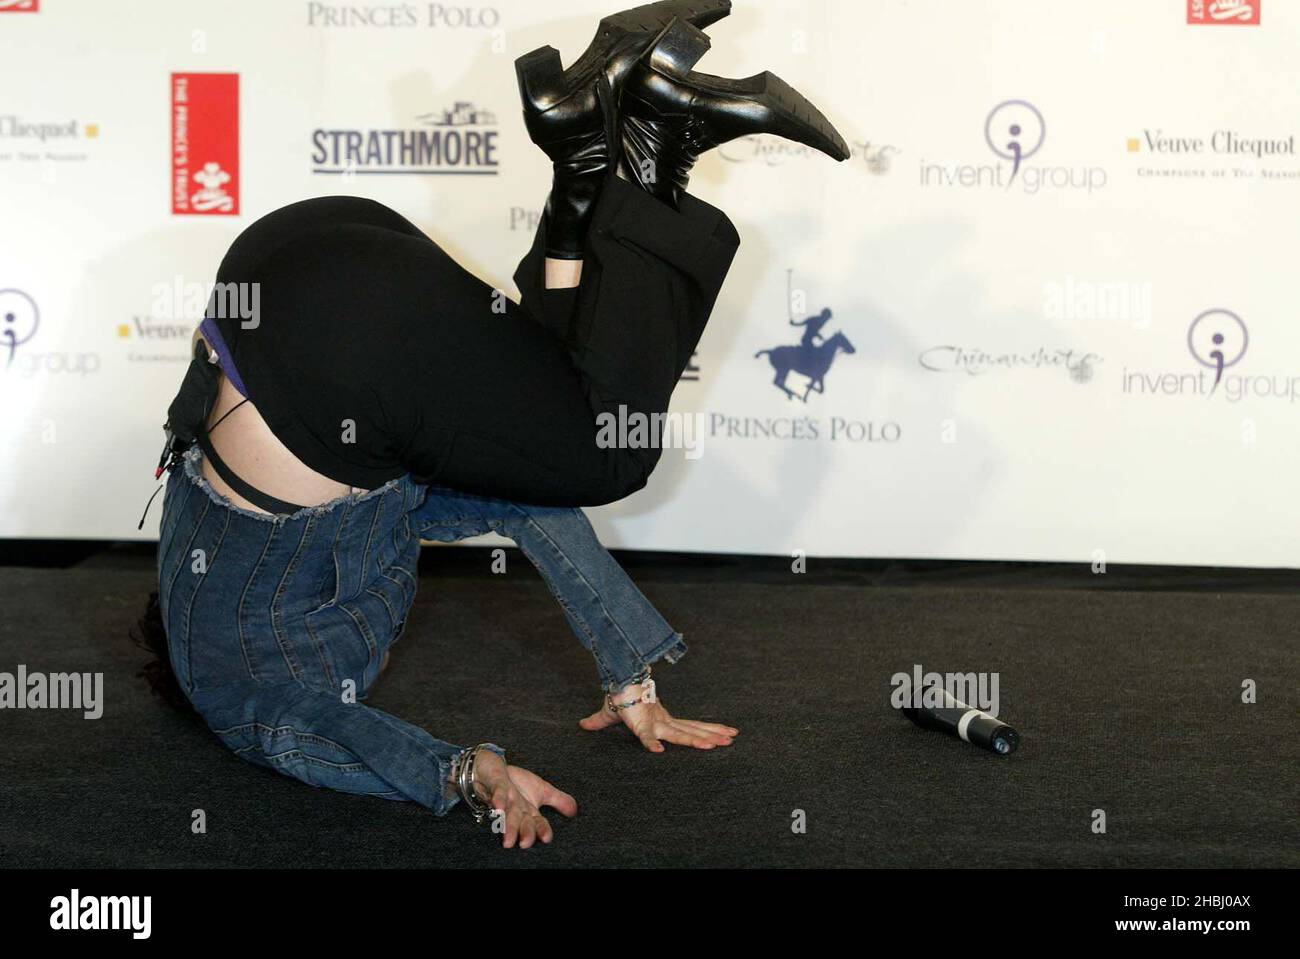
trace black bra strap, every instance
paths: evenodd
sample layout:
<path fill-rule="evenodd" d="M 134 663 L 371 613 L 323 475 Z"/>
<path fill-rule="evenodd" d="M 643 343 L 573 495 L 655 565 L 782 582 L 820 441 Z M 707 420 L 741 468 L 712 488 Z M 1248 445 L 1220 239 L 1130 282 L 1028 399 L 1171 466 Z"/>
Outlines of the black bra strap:
<path fill-rule="evenodd" d="M 250 502 L 271 513 L 284 514 L 296 512 L 307 507 L 282 500 L 269 495 L 251 486 L 236 474 L 219 456 L 210 441 L 208 431 L 203 430 L 198 433 L 197 441 L 206 456 L 211 462 L 215 470 L 235 492 Z"/>

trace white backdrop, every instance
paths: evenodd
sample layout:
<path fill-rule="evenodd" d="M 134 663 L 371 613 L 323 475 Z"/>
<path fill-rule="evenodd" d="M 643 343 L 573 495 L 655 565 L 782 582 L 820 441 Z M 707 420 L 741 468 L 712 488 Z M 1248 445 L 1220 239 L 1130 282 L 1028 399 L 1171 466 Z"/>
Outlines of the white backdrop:
<path fill-rule="evenodd" d="M 855 148 L 843 165 L 770 137 L 735 142 L 699 163 L 691 188 L 732 215 L 743 246 L 673 411 L 704 417 L 698 459 L 670 449 L 645 492 L 592 513 L 607 544 L 640 548 L 837 555 L 1298 566 L 1300 327 L 1293 285 L 1300 220 L 1300 3 L 1191 0 L 740 0 L 699 69 L 736 77 L 771 68 L 819 103 Z M 548 41 L 575 59 L 611 0 L 494 0 L 490 5 L 416 2 L 0 0 L 0 537 L 156 537 L 157 504 L 143 533 L 135 531 L 202 296 L 187 311 L 160 291 L 210 283 L 224 248 L 255 218 L 295 199 L 334 192 L 369 195 L 404 213 L 486 280 L 507 289 L 549 185 L 549 167 L 521 126 L 512 59 Z M 173 211 L 173 74 L 238 74 L 238 151 L 216 112 L 193 103 L 195 169 L 203 136 L 227 147 L 237 214 Z M 471 169 L 464 156 L 433 173 L 394 162 L 340 166 L 313 154 L 316 131 L 453 130 L 447 120 L 494 143 L 488 175 L 441 175 Z M 856 351 L 835 356 L 819 394 L 787 398 L 760 350 L 800 342 L 791 320 L 831 309 L 823 337 L 843 332 Z M 808 381 L 794 372 L 787 382 L 801 396 Z"/>

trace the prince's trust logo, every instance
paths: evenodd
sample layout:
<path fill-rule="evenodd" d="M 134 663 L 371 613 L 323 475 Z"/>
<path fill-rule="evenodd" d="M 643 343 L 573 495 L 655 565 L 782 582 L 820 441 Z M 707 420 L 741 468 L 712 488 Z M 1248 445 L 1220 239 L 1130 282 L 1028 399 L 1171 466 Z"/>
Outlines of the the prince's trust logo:
<path fill-rule="evenodd" d="M 233 180 L 231 175 L 221 168 L 220 163 L 209 161 L 191 177 L 200 186 L 190 196 L 191 209 L 197 213 L 230 213 L 234 210 L 235 200 L 224 187 Z"/>
<path fill-rule="evenodd" d="M 239 75 L 234 73 L 176 73 L 171 76 L 172 112 L 172 195 L 173 213 L 179 215 L 238 215 L 240 193 L 239 170 Z"/>
<path fill-rule="evenodd" d="M 1262 0 L 1188 0 L 1187 23 L 1195 25 L 1260 25 Z"/>

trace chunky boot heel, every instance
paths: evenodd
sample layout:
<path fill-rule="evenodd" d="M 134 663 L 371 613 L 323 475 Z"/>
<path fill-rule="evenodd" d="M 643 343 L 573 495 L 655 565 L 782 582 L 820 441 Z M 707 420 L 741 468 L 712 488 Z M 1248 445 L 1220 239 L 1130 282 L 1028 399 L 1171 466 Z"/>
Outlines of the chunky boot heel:
<path fill-rule="evenodd" d="M 591 70 L 607 69 L 614 85 L 642 53 L 647 43 L 675 20 L 697 27 L 706 27 L 731 13 L 731 0 L 663 0 L 627 10 L 602 19 L 596 36 L 582 56 L 570 68 L 571 73 L 579 75 Z"/>
<path fill-rule="evenodd" d="M 809 145 L 841 162 L 850 155 L 846 143 L 827 118 L 805 97 L 778 76 L 768 71 L 744 79 L 729 79 L 689 71 L 710 47 L 710 38 L 690 24 L 679 20 L 669 25 L 657 39 L 648 59 L 648 67 L 688 87 L 706 101 L 700 111 L 702 119 L 709 118 L 719 135 L 732 128 L 738 131 L 724 139 L 714 136 L 715 146 L 746 133 L 768 133 Z"/>
<path fill-rule="evenodd" d="M 690 171 L 701 153 L 744 135 L 769 134 L 800 142 L 841 161 L 851 155 L 846 142 L 830 122 L 808 99 L 770 71 L 742 79 L 728 79 L 695 72 L 691 69 L 709 48 L 709 38 L 689 23 L 679 20 L 668 25 L 625 79 L 620 104 L 622 127 L 619 173 L 674 207 L 687 186 Z"/>
<path fill-rule="evenodd" d="M 544 110 L 547 106 L 548 91 L 552 93 L 561 89 L 564 71 L 559 51 L 548 45 L 537 49 L 516 59 L 515 64 L 518 83 L 522 102 L 535 110 Z"/>
<path fill-rule="evenodd" d="M 685 21 L 675 20 L 666 27 L 653 42 L 647 63 L 651 69 L 679 81 L 686 81 L 692 67 L 709 50 L 711 43 L 709 37 L 700 30 Z"/>
<path fill-rule="evenodd" d="M 677 18 L 701 27 L 717 21 L 731 12 L 731 0 L 662 0 L 605 17 L 585 52 L 568 69 L 564 69 L 558 51 L 547 45 L 516 59 L 515 65 L 528 136 L 554 161 L 554 179 L 547 203 L 546 252 L 551 257 L 573 259 L 582 257 L 586 232 L 600 188 L 615 160 L 618 144 L 610 132 L 618 126 L 614 112 L 624 79 L 654 38 Z"/>

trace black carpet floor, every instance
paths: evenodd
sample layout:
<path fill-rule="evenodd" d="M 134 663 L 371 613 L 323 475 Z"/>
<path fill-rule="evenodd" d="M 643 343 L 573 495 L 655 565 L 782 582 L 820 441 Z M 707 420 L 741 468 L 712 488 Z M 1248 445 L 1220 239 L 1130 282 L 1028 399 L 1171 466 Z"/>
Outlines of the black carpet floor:
<path fill-rule="evenodd" d="M 681 716 L 736 724 L 743 732 L 731 748 L 649 755 L 622 729 L 585 733 L 576 721 L 598 705 L 595 670 L 531 566 L 513 553 L 508 576 L 491 576 L 472 550 L 428 550 L 416 609 L 371 702 L 454 742 L 496 741 L 521 763 L 575 794 L 581 809 L 575 820 L 552 816 L 557 838 L 549 847 L 507 852 L 460 809 L 441 819 L 414 805 L 330 793 L 240 762 L 200 725 L 153 701 L 136 672 L 145 658 L 126 638 L 152 583 L 146 555 L 109 552 L 64 568 L 2 568 L 5 615 L 0 620 L 0 670 L 104 672 L 105 714 L 95 721 L 66 710 L 0 710 L 0 861 L 5 867 L 226 866 L 333 867 L 907 866 L 1244 867 L 1300 865 L 1296 796 L 1299 591 L 1277 577 L 1258 588 L 1179 590 L 1187 577 L 1088 590 L 1055 574 L 943 574 L 793 576 L 780 563 L 748 576 L 741 567 L 631 563 L 633 575 L 691 646 L 681 663 L 656 670 L 663 700 Z M 1003 759 L 910 724 L 889 707 L 890 677 L 918 663 L 930 671 L 998 671 L 1002 714 L 1025 737 L 1017 754 Z M 1258 703 L 1240 702 L 1245 678 L 1258 684 Z M 206 811 L 207 834 L 190 832 L 194 809 Z M 1092 831 L 1096 809 L 1106 811 L 1106 833 Z M 806 833 L 791 831 L 796 809 L 806 814 Z"/>

